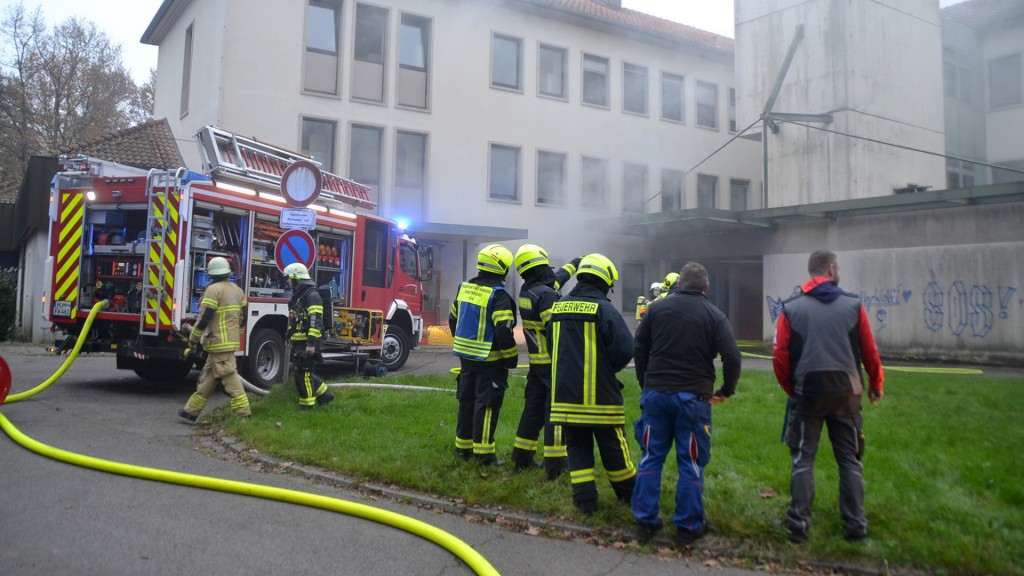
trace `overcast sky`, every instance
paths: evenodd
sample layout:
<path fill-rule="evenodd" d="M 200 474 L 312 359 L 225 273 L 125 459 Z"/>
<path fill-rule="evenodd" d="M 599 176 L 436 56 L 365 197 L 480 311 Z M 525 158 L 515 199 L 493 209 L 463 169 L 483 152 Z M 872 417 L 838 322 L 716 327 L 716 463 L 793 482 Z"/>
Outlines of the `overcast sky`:
<path fill-rule="evenodd" d="M 30 12 L 37 6 L 41 6 L 45 20 L 49 26 L 62 22 L 73 15 L 91 20 L 106 33 L 113 42 L 121 44 L 124 63 L 139 84 L 148 80 L 150 68 L 155 68 L 157 64 L 157 47 L 141 44 L 140 39 L 163 1 L 161 0 L 21 0 Z M 724 36 L 734 37 L 733 10 L 733 0 L 621 0 L 624 7 L 683 23 Z M 18 0 L 0 0 L 0 9 L 4 15 L 10 6 L 18 4 Z M 947 6 L 964 0 L 940 0 L 940 6 Z"/>

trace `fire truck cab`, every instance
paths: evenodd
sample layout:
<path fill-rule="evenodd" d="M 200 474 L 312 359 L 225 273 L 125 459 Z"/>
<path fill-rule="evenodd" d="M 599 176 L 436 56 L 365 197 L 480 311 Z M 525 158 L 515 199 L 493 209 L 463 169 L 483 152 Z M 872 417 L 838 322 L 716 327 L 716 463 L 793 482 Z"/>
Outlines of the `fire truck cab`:
<path fill-rule="evenodd" d="M 353 361 L 367 373 L 399 369 L 422 338 L 423 281 L 431 279 L 431 254 L 389 220 L 356 211 L 375 207 L 365 186 L 329 173 L 317 173 L 322 188 L 315 202 L 300 211 L 291 210 L 281 193 L 282 175 L 296 162 L 312 163 L 309 158 L 207 126 L 196 135 L 204 165 L 202 174 L 183 169 L 142 171 L 89 157 L 65 158 L 51 184 L 50 247 L 45 268 L 49 286 L 44 295 L 44 315 L 65 337 L 64 346 L 85 337 L 87 350 L 116 352 L 118 369 L 130 369 L 148 380 L 182 379 L 194 366 L 183 358 L 182 327 L 196 322 L 202 294 L 209 281 L 205 265 L 215 256 L 227 257 L 233 268 L 232 280 L 246 292 L 248 303 L 242 346 L 236 357 L 246 379 L 263 388 L 284 378 L 290 288 L 281 271 L 287 263 L 305 262 L 325 302 L 324 360 Z M 109 307 L 98 315 L 88 334 L 82 334 L 82 325 L 95 303 L 108 299 Z"/>

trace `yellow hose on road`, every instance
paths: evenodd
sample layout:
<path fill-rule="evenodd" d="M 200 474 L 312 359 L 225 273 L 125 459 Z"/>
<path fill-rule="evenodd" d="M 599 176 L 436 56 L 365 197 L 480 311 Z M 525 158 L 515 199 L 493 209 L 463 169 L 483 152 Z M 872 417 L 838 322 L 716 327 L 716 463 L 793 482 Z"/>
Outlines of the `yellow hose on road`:
<path fill-rule="evenodd" d="M 48 379 L 31 390 L 11 395 L 7 399 L 4 404 L 18 401 L 32 396 L 44 390 L 58 380 L 69 369 L 86 341 L 85 337 L 79 337 L 70 354 L 58 370 Z M 97 314 L 109 305 L 109 300 L 104 300 L 94 305 L 83 326 L 80 335 L 88 334 L 92 324 Z"/>
<path fill-rule="evenodd" d="M 465 542 L 442 530 L 424 522 L 393 512 L 345 500 L 287 489 L 114 462 L 62 450 L 39 442 L 25 435 L 0 412 L 0 428 L 18 444 L 48 458 L 91 469 L 125 476 L 250 496 L 313 507 L 366 519 L 403 530 L 443 547 L 461 560 L 478 575 L 499 575 L 498 571 L 481 555 Z M 5 403 L 18 401 L 33 396 L 56 382 L 68 370 L 80 351 L 86 339 L 80 338 L 67 359 L 54 375 L 35 388 L 9 397 Z M 82 328 L 82 334 L 87 334 L 95 317 L 108 303 L 104 301 L 93 308 Z"/>
<path fill-rule="evenodd" d="M 309 506 L 362 518 L 404 530 L 441 546 L 457 556 L 479 575 L 495 575 L 499 574 L 491 564 L 470 546 L 449 533 L 421 521 L 399 514 L 365 505 L 330 497 L 292 490 L 249 483 L 119 463 L 65 451 L 41 443 L 22 434 L 4 415 L 0 413 L 0 427 L 16 442 L 26 448 L 49 458 L 96 470 L 149 480 L 226 492 Z"/>

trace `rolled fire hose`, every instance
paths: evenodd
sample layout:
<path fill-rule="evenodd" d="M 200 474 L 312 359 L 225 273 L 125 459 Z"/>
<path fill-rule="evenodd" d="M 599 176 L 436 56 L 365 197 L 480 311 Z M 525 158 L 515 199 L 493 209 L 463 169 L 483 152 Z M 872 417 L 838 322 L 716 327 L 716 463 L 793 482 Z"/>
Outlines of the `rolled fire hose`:
<path fill-rule="evenodd" d="M 401 529 L 443 547 L 461 560 L 478 575 L 499 575 L 498 571 L 481 555 L 469 545 L 452 535 L 427 523 L 393 512 L 354 502 L 298 491 L 250 483 L 183 473 L 104 460 L 55 448 L 39 442 L 22 433 L 0 412 L 0 428 L 13 440 L 25 448 L 52 459 L 100 471 L 138 478 L 268 499 L 313 507 L 357 517 Z M 43 383 L 28 391 L 9 396 L 4 403 L 16 402 L 32 396 L 47 388 L 59 379 L 73 363 L 84 343 L 81 338 L 58 371 Z M 83 327 L 82 333 L 87 333 L 95 317 L 108 303 L 104 301 L 94 306 Z"/>

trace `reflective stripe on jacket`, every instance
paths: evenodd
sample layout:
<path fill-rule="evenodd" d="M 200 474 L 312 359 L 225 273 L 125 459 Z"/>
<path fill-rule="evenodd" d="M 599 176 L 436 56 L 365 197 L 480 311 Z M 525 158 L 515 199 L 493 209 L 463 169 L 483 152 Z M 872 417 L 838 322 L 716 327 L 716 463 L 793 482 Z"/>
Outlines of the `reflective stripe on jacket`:
<path fill-rule="evenodd" d="M 201 300 L 199 313 L 200 321 L 195 328 L 191 339 L 203 339 L 204 348 L 210 352 L 232 352 L 240 349 L 241 326 L 244 321 L 243 312 L 247 304 L 244 292 L 237 285 L 226 279 L 212 283 L 206 288 Z M 208 325 L 203 325 L 203 319 L 210 309 L 213 313 Z"/>
<path fill-rule="evenodd" d="M 518 356 L 514 345 L 514 339 L 512 348 L 496 346 L 496 329 L 500 327 L 510 331 L 515 324 L 515 310 L 510 306 L 511 299 L 502 286 L 492 286 L 479 284 L 469 281 L 461 284 L 455 301 L 452 306 L 451 315 L 454 319 L 456 327 L 453 336 L 453 353 L 461 357 L 479 361 L 494 361 Z M 504 295 L 507 305 L 495 305 L 499 295 Z"/>

